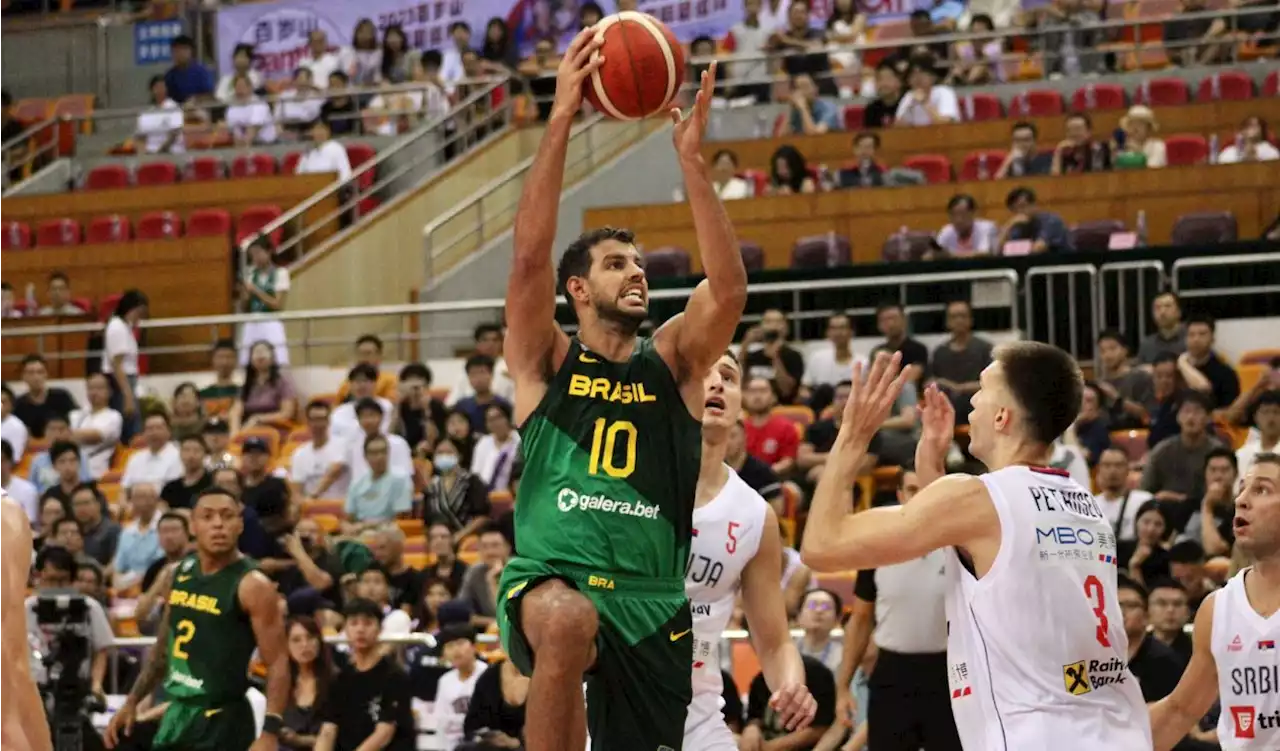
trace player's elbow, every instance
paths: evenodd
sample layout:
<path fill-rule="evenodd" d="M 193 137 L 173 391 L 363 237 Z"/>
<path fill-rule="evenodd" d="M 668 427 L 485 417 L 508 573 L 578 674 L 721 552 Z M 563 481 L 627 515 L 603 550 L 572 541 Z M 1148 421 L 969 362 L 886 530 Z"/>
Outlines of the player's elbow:
<path fill-rule="evenodd" d="M 832 540 L 826 539 L 824 533 L 814 528 L 807 528 L 801 546 L 801 559 L 803 564 L 814 571 L 822 572 L 840 570 L 841 566 L 838 560 L 837 547 Z"/>

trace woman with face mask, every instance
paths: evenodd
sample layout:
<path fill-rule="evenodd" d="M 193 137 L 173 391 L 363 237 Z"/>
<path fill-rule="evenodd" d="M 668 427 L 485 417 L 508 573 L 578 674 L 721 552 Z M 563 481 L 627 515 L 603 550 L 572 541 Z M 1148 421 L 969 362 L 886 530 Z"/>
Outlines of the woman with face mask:
<path fill-rule="evenodd" d="M 430 523 L 443 523 L 448 525 L 456 542 L 473 533 L 487 520 L 490 509 L 487 487 L 483 480 L 466 469 L 462 463 L 458 448 L 450 437 L 445 437 L 436 444 L 432 461 L 434 471 L 424 490 L 424 505 L 425 519 Z"/>

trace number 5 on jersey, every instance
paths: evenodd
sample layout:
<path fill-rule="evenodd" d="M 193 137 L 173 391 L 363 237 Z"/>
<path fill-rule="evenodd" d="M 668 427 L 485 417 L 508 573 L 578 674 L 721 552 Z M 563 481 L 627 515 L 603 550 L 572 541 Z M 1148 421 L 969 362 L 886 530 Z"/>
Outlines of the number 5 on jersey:
<path fill-rule="evenodd" d="M 635 470 L 636 459 L 637 429 L 630 421 L 616 421 L 611 424 L 603 417 L 595 420 L 593 437 L 588 469 L 589 474 L 598 475 L 602 469 L 607 476 L 621 479 L 630 476 Z M 620 467 L 615 463 L 615 451 L 620 440 L 625 442 L 625 463 Z"/>

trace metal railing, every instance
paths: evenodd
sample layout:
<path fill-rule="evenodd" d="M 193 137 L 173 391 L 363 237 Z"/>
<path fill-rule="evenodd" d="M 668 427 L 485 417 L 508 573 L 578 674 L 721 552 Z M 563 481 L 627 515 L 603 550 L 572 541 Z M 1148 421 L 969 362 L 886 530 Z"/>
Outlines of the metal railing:
<path fill-rule="evenodd" d="M 1221 296 L 1229 291 L 1235 296 L 1248 295 L 1273 295 L 1280 294 L 1280 284 L 1251 284 L 1227 287 L 1216 287 L 1200 289 L 1189 288 L 1185 285 L 1182 274 L 1190 270 L 1229 266 L 1255 267 L 1259 264 L 1280 264 L 1280 253 L 1258 253 L 1200 257 L 1179 259 L 1173 263 L 1170 275 L 1172 289 L 1182 298 L 1209 298 Z"/>
<path fill-rule="evenodd" d="M 1070 265 L 1038 266 L 1027 269 L 1024 281 L 1024 300 L 1028 336 L 1064 349 L 1078 360 L 1091 359 L 1093 345 L 1100 330 L 1095 312 L 1099 309 L 1096 302 L 1098 268 L 1090 264 L 1068 264 Z M 1080 290 L 1076 278 L 1081 275 L 1088 276 L 1087 304 L 1081 305 L 1078 296 Z M 1064 278 L 1066 283 L 1065 300 L 1067 315 L 1064 319 L 1057 313 L 1063 297 L 1056 284 Z M 1042 277 L 1047 290 L 1040 290 L 1034 282 Z M 1046 321 L 1040 321 L 1038 311 L 1044 311 Z M 1082 333 L 1088 337 L 1085 346 L 1081 345 Z M 1062 324 L 1065 320 L 1065 333 Z"/>
<path fill-rule="evenodd" d="M 1145 332 L 1150 311 L 1149 302 L 1155 294 L 1168 286 L 1168 277 L 1163 263 L 1154 260 L 1107 263 L 1100 268 L 1096 283 L 1099 291 L 1097 295 L 1097 333 L 1094 337 L 1094 344 L 1102 329 L 1114 328 L 1122 332 L 1135 331 Z M 1105 368 L 1098 362 L 1095 369 L 1104 374 Z M 1136 289 L 1132 295 L 1129 290 L 1130 284 Z M 1135 319 L 1137 325 L 1131 325 L 1130 317 Z"/>

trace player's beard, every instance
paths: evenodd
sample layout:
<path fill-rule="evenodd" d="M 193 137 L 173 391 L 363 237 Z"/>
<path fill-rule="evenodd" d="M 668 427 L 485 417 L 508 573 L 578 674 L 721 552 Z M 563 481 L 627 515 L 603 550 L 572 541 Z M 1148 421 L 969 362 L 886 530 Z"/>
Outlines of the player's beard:
<path fill-rule="evenodd" d="M 635 336 L 641 326 L 647 318 L 647 309 L 642 312 L 631 312 L 621 309 L 615 300 L 604 300 L 597 298 L 594 304 L 596 315 L 599 320 L 606 322 L 615 327 L 623 334 L 629 336 Z"/>

